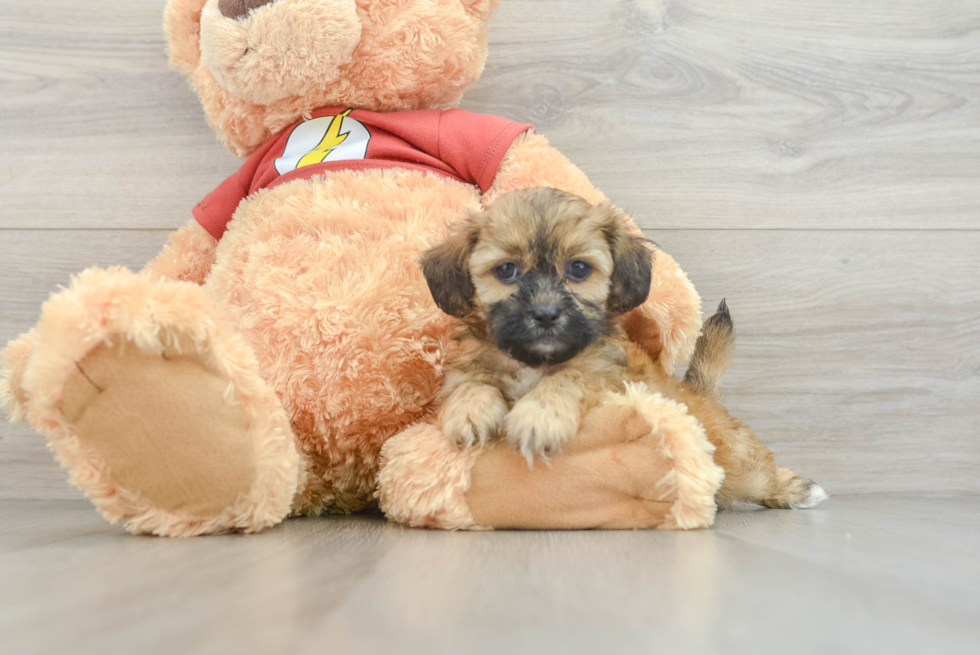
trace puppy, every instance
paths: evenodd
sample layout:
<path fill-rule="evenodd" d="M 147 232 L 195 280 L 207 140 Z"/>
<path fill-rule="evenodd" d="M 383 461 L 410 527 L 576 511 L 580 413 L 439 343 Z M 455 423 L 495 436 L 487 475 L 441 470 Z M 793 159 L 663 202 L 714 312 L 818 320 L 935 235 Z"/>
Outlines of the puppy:
<path fill-rule="evenodd" d="M 730 362 L 734 347 L 733 324 L 725 303 L 705 324 L 684 383 L 663 371 L 643 350 L 625 338 L 621 316 L 645 301 L 650 290 L 654 252 L 646 240 L 630 231 L 622 214 L 608 204 L 593 206 L 582 198 L 553 189 L 539 188 L 505 194 L 484 211 L 472 214 L 453 226 L 449 239 L 422 255 L 422 269 L 437 306 L 462 322 L 455 349 L 448 358 L 439 420 L 449 442 L 461 446 L 481 445 L 502 435 L 532 463 L 534 456 L 547 458 L 575 436 L 582 417 L 609 392 L 623 392 L 628 383 L 644 382 L 649 389 L 686 405 L 716 447 L 715 460 L 727 472 L 718 502 L 748 501 L 779 508 L 811 507 L 827 497 L 818 485 L 779 466 L 747 426 L 731 417 L 717 401 L 719 380 Z"/>

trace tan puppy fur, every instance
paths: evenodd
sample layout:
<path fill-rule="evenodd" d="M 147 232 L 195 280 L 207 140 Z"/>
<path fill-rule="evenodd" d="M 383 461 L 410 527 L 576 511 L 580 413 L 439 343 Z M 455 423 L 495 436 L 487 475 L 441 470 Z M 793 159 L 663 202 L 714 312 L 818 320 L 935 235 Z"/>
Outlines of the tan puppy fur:
<path fill-rule="evenodd" d="M 663 371 L 641 348 L 628 341 L 622 328 L 622 315 L 645 301 L 649 292 L 654 252 L 647 241 L 630 231 L 624 216 L 608 203 L 593 206 L 579 197 L 553 189 L 539 188 L 505 194 L 484 211 L 472 214 L 455 226 L 448 240 L 423 254 L 422 268 L 438 307 L 462 320 L 456 348 L 448 360 L 439 419 L 447 439 L 460 446 L 481 445 L 502 435 L 532 463 L 534 456 L 546 458 L 575 436 L 583 416 L 609 392 L 624 392 L 627 383 L 643 382 L 653 391 L 684 404 L 702 424 L 716 449 L 715 460 L 727 472 L 718 502 L 748 501 L 779 508 L 811 507 L 827 497 L 820 486 L 779 466 L 749 428 L 729 415 L 717 401 L 718 380 L 729 364 L 734 347 L 732 323 L 725 303 L 705 325 L 684 383 Z"/>

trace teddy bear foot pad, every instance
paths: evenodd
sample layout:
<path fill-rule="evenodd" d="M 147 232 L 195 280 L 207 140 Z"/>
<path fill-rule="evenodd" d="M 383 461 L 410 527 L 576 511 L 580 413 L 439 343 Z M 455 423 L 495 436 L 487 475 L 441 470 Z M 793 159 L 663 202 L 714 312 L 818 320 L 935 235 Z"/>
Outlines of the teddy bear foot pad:
<path fill-rule="evenodd" d="M 222 398 L 228 381 L 204 366 L 197 355 L 173 352 L 158 354 L 143 353 L 134 343 L 124 342 L 113 346 L 99 345 L 77 364 L 77 370 L 66 382 L 63 403 L 64 416 L 80 443 L 104 459 L 108 475 L 120 486 L 143 497 L 161 510 L 199 517 L 214 516 L 235 503 L 239 494 L 246 493 L 256 479 L 256 454 L 249 441 L 249 426 L 243 408 Z"/>
<path fill-rule="evenodd" d="M 88 269 L 46 304 L 23 378 L 28 420 L 48 437 L 62 464 L 71 471 L 71 481 L 88 494 L 100 512 L 112 522 L 124 521 L 129 532 L 176 536 L 233 531 L 255 531 L 279 522 L 288 514 L 297 487 L 299 460 L 288 421 L 274 391 L 261 379 L 253 353 L 201 287 L 187 282 L 159 281 L 121 269 Z"/>

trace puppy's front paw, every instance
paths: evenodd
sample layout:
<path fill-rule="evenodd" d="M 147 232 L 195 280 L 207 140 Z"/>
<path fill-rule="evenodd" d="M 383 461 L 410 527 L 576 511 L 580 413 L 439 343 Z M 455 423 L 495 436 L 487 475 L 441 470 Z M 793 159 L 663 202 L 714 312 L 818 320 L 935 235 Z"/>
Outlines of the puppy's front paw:
<path fill-rule="evenodd" d="M 575 435 L 578 429 L 579 417 L 577 412 L 563 412 L 558 407 L 544 403 L 529 397 L 525 397 L 516 403 L 504 420 L 508 442 L 523 455 L 531 466 L 536 455 L 545 459 L 551 454 L 557 451 Z"/>
<path fill-rule="evenodd" d="M 450 444 L 459 447 L 482 446 L 496 437 L 507 412 L 507 406 L 498 390 L 491 388 L 473 388 L 464 393 L 458 393 L 451 396 L 442 412 L 442 426 L 445 435 Z"/>

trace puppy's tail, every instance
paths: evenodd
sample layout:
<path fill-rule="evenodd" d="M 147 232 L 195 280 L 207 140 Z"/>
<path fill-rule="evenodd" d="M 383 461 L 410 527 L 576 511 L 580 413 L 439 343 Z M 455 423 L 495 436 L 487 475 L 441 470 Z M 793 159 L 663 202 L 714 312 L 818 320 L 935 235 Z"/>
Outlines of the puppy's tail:
<path fill-rule="evenodd" d="M 720 384 L 721 378 L 730 365 L 734 352 L 735 338 L 734 325 L 725 300 L 722 300 L 716 313 L 703 324 L 702 333 L 697 340 L 694 352 L 684 382 L 711 397 L 719 398 Z"/>

